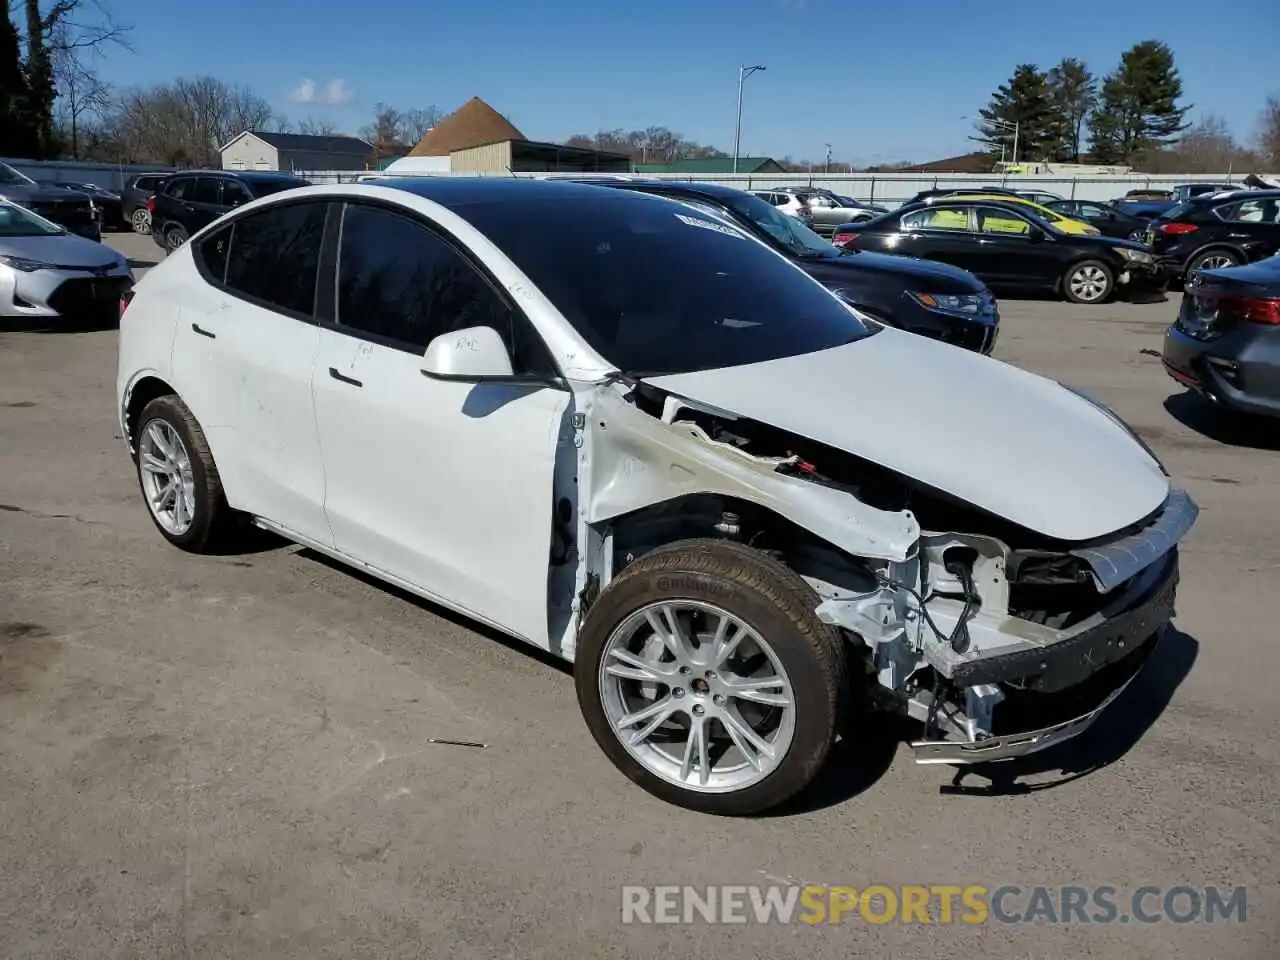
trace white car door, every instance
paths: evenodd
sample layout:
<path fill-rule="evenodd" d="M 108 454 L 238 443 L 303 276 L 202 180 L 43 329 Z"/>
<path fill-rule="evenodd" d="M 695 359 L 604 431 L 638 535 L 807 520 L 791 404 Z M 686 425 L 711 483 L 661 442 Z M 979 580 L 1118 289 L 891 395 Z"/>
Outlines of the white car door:
<path fill-rule="evenodd" d="M 342 225 L 334 319 L 322 328 L 313 381 L 317 423 L 326 466 L 325 508 L 338 550 L 433 597 L 548 648 L 548 571 L 551 542 L 557 443 L 569 418 L 570 392 L 544 382 L 554 376 L 554 365 L 532 327 L 449 237 L 408 214 L 373 205 L 348 202 Z M 438 334 L 474 325 L 495 326 L 508 344 L 516 371 L 543 374 L 543 383 L 468 383 L 431 379 L 422 372 L 425 347 Z"/>
<path fill-rule="evenodd" d="M 184 298 L 174 344 L 173 363 L 176 386 L 207 435 L 229 504 L 322 544 L 332 543 L 323 507 L 324 476 L 311 391 L 312 370 L 319 344 L 319 329 L 314 314 L 316 281 L 328 205 L 324 200 L 280 205 L 239 218 L 190 247 L 203 281 Z"/>

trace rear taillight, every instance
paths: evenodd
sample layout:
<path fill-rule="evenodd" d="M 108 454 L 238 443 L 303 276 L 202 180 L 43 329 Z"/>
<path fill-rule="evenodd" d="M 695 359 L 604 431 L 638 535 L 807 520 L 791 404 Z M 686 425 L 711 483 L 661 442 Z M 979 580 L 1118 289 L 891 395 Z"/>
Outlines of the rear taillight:
<path fill-rule="evenodd" d="M 856 245 L 856 234 L 845 232 L 839 232 L 834 235 L 832 242 L 834 246 L 843 248 L 848 247 L 852 247 Z"/>
<path fill-rule="evenodd" d="M 123 317 L 134 295 L 134 291 L 131 289 L 122 292 L 119 303 L 119 312 L 121 317 Z"/>
<path fill-rule="evenodd" d="M 1164 234 L 1177 236 L 1189 234 L 1197 231 L 1198 227 L 1193 224 L 1172 222 L 1159 225 L 1159 231 Z"/>
<path fill-rule="evenodd" d="M 154 215 L 155 211 L 155 199 L 154 195 L 147 198 L 146 201 L 146 206 L 149 214 Z"/>
<path fill-rule="evenodd" d="M 1224 295 L 1218 301 L 1219 311 L 1246 321 L 1271 325 L 1280 325 L 1280 298 L 1253 297 L 1233 295 Z"/>

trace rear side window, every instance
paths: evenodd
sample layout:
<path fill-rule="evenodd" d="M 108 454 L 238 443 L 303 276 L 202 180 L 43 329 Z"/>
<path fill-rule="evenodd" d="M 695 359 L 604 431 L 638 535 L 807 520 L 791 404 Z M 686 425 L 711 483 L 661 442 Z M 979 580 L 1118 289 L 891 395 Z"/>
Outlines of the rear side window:
<path fill-rule="evenodd" d="M 232 291 L 275 308 L 307 316 L 313 315 L 320 257 L 328 203 L 310 202 L 277 206 L 239 218 L 234 222 L 229 252 L 226 256 L 225 286 Z M 216 246 L 213 251 L 214 259 L 206 261 L 214 273 L 217 253 Z"/>
<path fill-rule="evenodd" d="M 1275 224 L 1280 217 L 1280 198 L 1244 200 L 1218 207 L 1215 212 L 1222 219 L 1233 222 Z"/>
<path fill-rule="evenodd" d="M 220 284 L 225 281 L 227 263 L 234 225 L 229 225 L 216 231 L 199 243 L 196 248 L 196 255 L 210 278 Z"/>
<path fill-rule="evenodd" d="M 185 198 L 197 203 L 216 205 L 220 204 L 220 182 L 218 178 L 208 177 L 200 177 L 195 180 L 194 190 Z"/>
<path fill-rule="evenodd" d="M 155 176 L 141 176 L 133 183 L 136 189 L 147 191 L 155 191 L 165 177 Z"/>
<path fill-rule="evenodd" d="M 222 205 L 231 206 L 250 202 L 254 198 L 241 181 L 228 178 L 223 180 Z"/>
<path fill-rule="evenodd" d="M 421 354 L 436 336 L 472 326 L 490 326 L 504 339 L 516 373 L 554 375 L 555 369 L 542 342 L 525 318 L 506 304 L 482 274 L 439 235 L 407 217 L 380 208 L 348 204 L 343 220 L 338 264 L 337 326 L 371 336 L 399 349 Z"/>
<path fill-rule="evenodd" d="M 184 200 L 188 200 L 192 198 L 194 192 L 195 182 L 195 178 L 187 177 L 176 178 L 169 182 L 165 190 L 165 194 L 175 199 Z"/>
<path fill-rule="evenodd" d="M 969 215 L 968 208 L 961 207 L 943 208 L 934 208 L 930 207 L 907 213 L 900 218 L 901 229 L 906 230 L 928 229 L 937 230 L 967 231 L 969 227 Z"/>

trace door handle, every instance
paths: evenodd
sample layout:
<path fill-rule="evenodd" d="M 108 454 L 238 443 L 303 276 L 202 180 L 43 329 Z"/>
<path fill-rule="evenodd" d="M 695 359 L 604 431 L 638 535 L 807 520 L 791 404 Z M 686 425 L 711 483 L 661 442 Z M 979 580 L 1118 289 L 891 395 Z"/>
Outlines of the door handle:
<path fill-rule="evenodd" d="M 329 375 L 334 379 L 347 384 L 358 387 L 363 387 L 362 382 L 356 379 L 348 377 L 339 372 L 336 368 L 331 366 L 329 369 Z"/>
<path fill-rule="evenodd" d="M 216 339 L 216 333 L 205 329 L 194 322 L 191 325 L 193 332 L 211 339 Z"/>

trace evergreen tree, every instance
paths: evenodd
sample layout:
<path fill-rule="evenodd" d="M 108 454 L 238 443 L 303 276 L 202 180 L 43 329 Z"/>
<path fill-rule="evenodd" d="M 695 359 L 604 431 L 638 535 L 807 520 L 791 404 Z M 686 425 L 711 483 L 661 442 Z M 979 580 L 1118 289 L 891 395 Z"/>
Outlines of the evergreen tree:
<path fill-rule="evenodd" d="M 1097 100 L 1097 83 L 1084 62 L 1074 58 L 1066 58 L 1048 72 L 1047 78 L 1055 115 L 1055 141 L 1051 149 L 1054 159 L 1079 163 L 1084 127 Z"/>
<path fill-rule="evenodd" d="M 1182 93 L 1182 81 L 1174 63 L 1173 53 L 1167 45 L 1158 41 L 1143 41 L 1123 53 L 1119 67 L 1104 79 L 1099 103 L 1091 118 L 1091 151 L 1096 159 L 1105 163 L 1132 163 L 1142 154 L 1168 145 L 1188 126 L 1184 119 L 1190 105 L 1178 106 Z"/>
<path fill-rule="evenodd" d="M 978 127 L 984 138 L 991 143 L 993 156 L 1008 159 L 1043 160 L 1051 150 L 1056 138 L 1054 107 L 1046 75 L 1032 63 L 1017 66 L 1010 80 L 995 91 L 988 106 L 980 111 L 981 117 Z M 1016 138 L 1016 157 L 1014 146 Z"/>
<path fill-rule="evenodd" d="M 11 18 L 9 0 L 0 0 L 0 143 L 5 154 L 20 157 L 33 157 L 38 152 L 30 94 L 20 54 L 19 34 Z"/>

